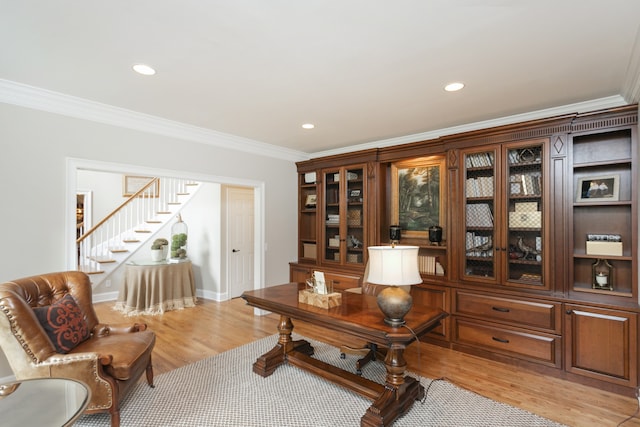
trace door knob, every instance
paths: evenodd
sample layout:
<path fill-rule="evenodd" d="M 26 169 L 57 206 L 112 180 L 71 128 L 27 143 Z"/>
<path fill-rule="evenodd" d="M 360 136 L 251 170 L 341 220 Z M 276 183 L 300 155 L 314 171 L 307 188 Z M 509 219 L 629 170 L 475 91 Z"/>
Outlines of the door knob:
<path fill-rule="evenodd" d="M 241 251 L 237 249 L 232 249 L 232 251 L 233 253 Z"/>

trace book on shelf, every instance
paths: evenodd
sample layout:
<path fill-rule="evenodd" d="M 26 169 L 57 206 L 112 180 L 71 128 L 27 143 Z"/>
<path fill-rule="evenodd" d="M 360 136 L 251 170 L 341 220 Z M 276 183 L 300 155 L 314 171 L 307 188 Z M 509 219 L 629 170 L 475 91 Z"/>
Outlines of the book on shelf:
<path fill-rule="evenodd" d="M 518 174 L 514 174 L 510 176 L 510 183 L 519 183 L 521 186 L 521 195 L 540 195 L 542 188 L 542 179 L 541 172 L 529 172 L 531 173 Z"/>
<path fill-rule="evenodd" d="M 486 152 L 485 153 L 481 153 L 467 154 L 465 161 L 466 168 L 487 167 L 493 166 L 493 153 Z"/>
<path fill-rule="evenodd" d="M 468 178 L 466 181 L 466 197 L 489 197 L 493 196 L 494 192 L 494 182 L 492 176 L 485 176 L 487 177 Z"/>
<path fill-rule="evenodd" d="M 489 203 L 479 203 L 477 204 L 466 204 L 466 223 L 467 227 L 493 227 L 493 217 Z"/>
<path fill-rule="evenodd" d="M 329 214 L 328 216 L 327 214 L 326 224 L 339 224 L 340 220 L 340 216 L 337 214 Z"/>
<path fill-rule="evenodd" d="M 418 264 L 420 273 L 429 275 L 444 276 L 444 269 L 435 256 L 419 255 L 418 258 Z"/>

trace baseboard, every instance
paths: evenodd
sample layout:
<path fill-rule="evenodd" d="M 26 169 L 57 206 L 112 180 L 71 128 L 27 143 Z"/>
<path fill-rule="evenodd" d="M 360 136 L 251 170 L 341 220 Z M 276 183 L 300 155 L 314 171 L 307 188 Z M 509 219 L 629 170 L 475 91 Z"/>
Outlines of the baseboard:
<path fill-rule="evenodd" d="M 219 302 L 226 301 L 228 298 L 226 293 L 220 293 L 212 291 L 200 289 L 196 289 L 196 295 L 197 297 L 209 300 L 217 301 Z"/>
<path fill-rule="evenodd" d="M 196 296 L 203 299 L 212 300 L 220 302 L 228 300 L 226 293 L 219 293 L 200 289 L 196 289 Z M 114 292 L 108 292 L 93 294 L 93 303 L 107 302 L 112 301 L 116 301 L 118 297 L 118 292 L 116 291 Z"/>
<path fill-rule="evenodd" d="M 96 294 L 95 293 L 92 295 L 92 299 L 93 303 L 96 303 L 112 301 L 116 301 L 118 296 L 118 292 L 116 291 L 114 292 L 108 292 Z"/>

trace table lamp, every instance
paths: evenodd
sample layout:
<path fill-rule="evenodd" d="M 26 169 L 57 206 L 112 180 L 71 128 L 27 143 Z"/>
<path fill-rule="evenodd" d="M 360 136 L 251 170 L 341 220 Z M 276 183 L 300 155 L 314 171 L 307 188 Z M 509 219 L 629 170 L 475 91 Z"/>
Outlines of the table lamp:
<path fill-rule="evenodd" d="M 398 286 L 404 286 L 422 283 L 418 267 L 418 246 L 374 246 L 368 247 L 369 261 L 369 269 L 367 281 L 370 283 L 388 286 L 377 295 L 377 302 L 380 309 L 385 316 L 384 322 L 393 327 L 399 327 L 405 323 L 404 317 L 412 307 L 412 299 L 411 294 Z"/>

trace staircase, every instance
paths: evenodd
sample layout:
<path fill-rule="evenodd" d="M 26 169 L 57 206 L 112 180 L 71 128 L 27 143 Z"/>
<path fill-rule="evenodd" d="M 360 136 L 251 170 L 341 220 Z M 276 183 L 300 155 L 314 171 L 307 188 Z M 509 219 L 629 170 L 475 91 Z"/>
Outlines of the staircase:
<path fill-rule="evenodd" d="M 157 232 L 166 224 L 175 220 L 177 215 L 198 190 L 200 183 L 193 181 L 175 178 L 161 178 L 155 177 L 123 203 L 89 230 L 77 239 L 77 269 L 91 275 L 94 287 L 106 280 L 112 272 L 125 262 L 143 245 L 149 245 Z"/>

